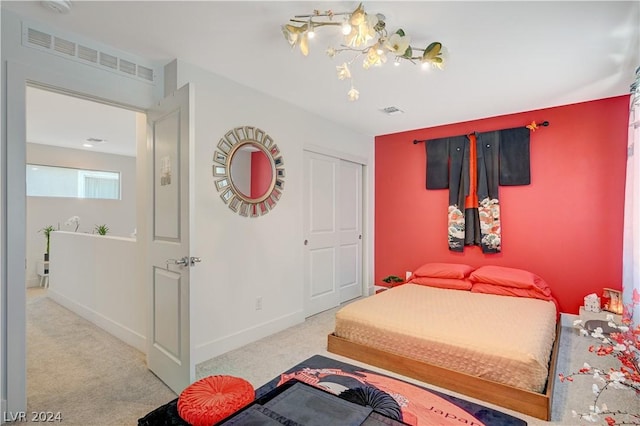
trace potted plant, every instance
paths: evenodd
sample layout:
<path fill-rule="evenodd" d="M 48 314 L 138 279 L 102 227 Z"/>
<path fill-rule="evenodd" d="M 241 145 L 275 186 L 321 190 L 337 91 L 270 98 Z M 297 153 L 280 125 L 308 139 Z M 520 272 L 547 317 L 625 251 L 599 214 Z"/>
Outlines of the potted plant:
<path fill-rule="evenodd" d="M 382 281 L 388 284 L 388 287 L 393 287 L 397 284 L 404 283 L 403 279 L 397 276 L 393 275 L 390 275 L 382 279 Z"/>
<path fill-rule="evenodd" d="M 41 229 L 40 231 L 44 233 L 46 241 L 46 250 L 44 256 L 44 260 L 47 261 L 49 260 L 50 244 L 50 233 L 56 229 L 51 225 Z"/>
<path fill-rule="evenodd" d="M 95 228 L 95 232 L 96 232 L 100 235 L 105 235 L 108 233 L 109 229 L 106 224 L 102 224 L 104 225 L 96 225 Z"/>

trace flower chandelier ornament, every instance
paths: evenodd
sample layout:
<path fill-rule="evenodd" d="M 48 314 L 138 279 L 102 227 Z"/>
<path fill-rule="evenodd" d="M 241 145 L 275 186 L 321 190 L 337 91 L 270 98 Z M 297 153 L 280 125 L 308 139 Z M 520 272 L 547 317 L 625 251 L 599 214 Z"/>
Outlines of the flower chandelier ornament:
<path fill-rule="evenodd" d="M 432 42 L 425 48 L 418 48 L 410 45 L 411 39 L 401 28 L 390 34 L 386 28 L 385 16 L 381 14 L 372 15 L 365 12 L 362 2 L 353 12 L 345 12 L 335 13 L 330 10 L 323 12 L 315 9 L 312 14 L 294 16 L 289 23 L 282 26 L 282 32 L 292 48 L 298 47 L 303 55 L 307 56 L 309 52 L 309 39 L 314 38 L 316 28 L 331 26 L 340 28 L 344 37 L 344 43 L 337 48 L 329 47 L 326 51 L 327 55 L 332 58 L 343 52 L 355 52 L 354 56 L 349 60 L 336 67 L 337 75 L 340 80 L 350 80 L 351 87 L 348 93 L 349 100 L 354 101 L 359 98 L 359 91 L 355 88 L 353 76 L 350 67 L 358 58 L 363 57 L 363 68 L 379 67 L 386 63 L 388 54 L 394 56 L 394 65 L 399 65 L 403 60 L 429 68 L 443 69 L 445 62 L 446 51 L 440 42 Z M 342 17 L 335 20 L 336 15 Z"/>

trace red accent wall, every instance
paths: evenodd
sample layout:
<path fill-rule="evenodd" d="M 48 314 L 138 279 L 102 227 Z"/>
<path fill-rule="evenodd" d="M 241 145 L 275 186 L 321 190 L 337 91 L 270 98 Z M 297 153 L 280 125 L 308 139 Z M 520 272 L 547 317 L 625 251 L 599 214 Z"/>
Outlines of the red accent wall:
<path fill-rule="evenodd" d="M 525 269 L 535 273 L 548 282 L 562 312 L 577 313 L 585 295 L 595 292 L 600 296 L 603 287 L 621 289 L 623 212 L 629 96 L 620 96 L 600 100 L 379 136 L 375 138 L 375 277 L 378 284 L 383 277 L 393 274 L 401 276 L 427 262 L 443 262 L 464 263 L 477 267 L 490 264 Z M 531 184 L 526 186 L 503 186 L 499 187 L 502 228 L 502 253 L 484 255 L 479 247 L 467 246 L 462 254 L 448 251 L 447 230 L 448 190 L 425 190 L 426 158 L 424 143 L 413 144 L 414 139 L 421 140 L 524 126 L 535 120 L 538 124 L 547 120 L 551 124 L 531 133 Z"/>
<path fill-rule="evenodd" d="M 261 151 L 257 151 L 251 153 L 251 198 L 259 198 L 265 194 L 269 188 L 272 178 L 271 164 L 265 153 Z"/>

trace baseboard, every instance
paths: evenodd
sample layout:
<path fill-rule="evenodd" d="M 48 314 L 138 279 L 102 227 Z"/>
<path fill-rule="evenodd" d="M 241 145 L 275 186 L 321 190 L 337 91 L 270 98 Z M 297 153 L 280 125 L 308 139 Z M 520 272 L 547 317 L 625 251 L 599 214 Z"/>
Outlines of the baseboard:
<path fill-rule="evenodd" d="M 50 298 L 63 306 L 111 334 L 126 343 L 132 346 L 142 352 L 146 354 L 146 338 L 142 335 L 90 308 L 74 301 L 50 289 L 49 288 L 47 293 Z"/>
<path fill-rule="evenodd" d="M 305 317 L 303 311 L 298 311 L 277 318 L 262 324 L 242 330 L 236 333 L 224 337 L 200 344 L 195 346 L 195 353 L 191 355 L 194 363 L 198 364 L 220 355 L 281 331 L 305 321 Z"/>
<path fill-rule="evenodd" d="M 40 285 L 39 279 L 37 278 L 26 279 L 26 287 L 30 288 L 33 287 L 39 287 Z"/>

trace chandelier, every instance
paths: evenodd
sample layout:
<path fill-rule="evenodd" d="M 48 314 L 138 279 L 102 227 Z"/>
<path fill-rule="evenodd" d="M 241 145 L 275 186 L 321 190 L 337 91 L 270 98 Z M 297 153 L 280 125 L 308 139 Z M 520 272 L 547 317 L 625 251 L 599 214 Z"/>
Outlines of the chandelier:
<path fill-rule="evenodd" d="M 414 64 L 420 64 L 424 67 L 442 69 L 445 63 L 445 50 L 440 42 L 433 42 L 424 48 L 412 47 L 410 37 L 400 28 L 391 33 L 387 31 L 385 16 L 381 14 L 372 15 L 365 12 L 363 5 L 359 4 L 353 12 L 343 12 L 337 13 L 330 10 L 323 12 L 315 9 L 312 14 L 302 15 L 295 15 L 288 24 L 282 25 L 283 34 L 292 48 L 298 47 L 303 55 L 307 56 L 309 52 L 309 39 L 314 39 L 316 29 L 324 27 L 331 27 L 340 28 L 345 42 L 338 47 L 330 47 L 325 51 L 329 57 L 333 58 L 344 52 L 354 52 L 352 58 L 336 67 L 338 79 L 350 81 L 351 87 L 348 93 L 349 100 L 356 101 L 359 97 L 359 91 L 355 88 L 351 68 L 355 61 L 359 58 L 363 58 L 363 68 L 367 69 L 381 66 L 387 62 L 387 57 L 391 55 L 396 66 L 405 60 Z"/>

